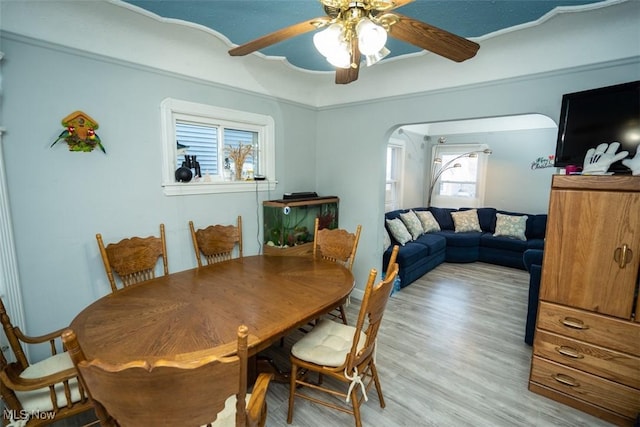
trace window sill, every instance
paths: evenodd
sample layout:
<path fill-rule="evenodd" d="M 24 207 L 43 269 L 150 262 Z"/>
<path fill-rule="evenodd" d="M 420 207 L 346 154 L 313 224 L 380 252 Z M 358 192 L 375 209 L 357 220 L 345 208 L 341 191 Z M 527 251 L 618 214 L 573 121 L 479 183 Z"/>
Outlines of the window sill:
<path fill-rule="evenodd" d="M 166 196 L 175 196 L 205 194 L 226 193 L 252 192 L 259 191 L 268 191 L 275 190 L 278 181 L 250 181 L 218 182 L 168 183 L 163 184 L 163 191 Z"/>

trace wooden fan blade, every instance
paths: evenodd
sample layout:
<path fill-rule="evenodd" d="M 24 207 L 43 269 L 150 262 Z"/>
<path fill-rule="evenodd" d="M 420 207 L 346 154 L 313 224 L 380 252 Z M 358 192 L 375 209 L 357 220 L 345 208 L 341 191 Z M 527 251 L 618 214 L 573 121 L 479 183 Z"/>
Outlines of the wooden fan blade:
<path fill-rule="evenodd" d="M 357 37 L 353 37 L 351 41 L 351 66 L 348 68 L 336 68 L 335 83 L 338 84 L 347 84 L 352 82 L 358 79 L 361 58 L 361 54 L 358 47 L 358 41 Z"/>
<path fill-rule="evenodd" d="M 388 34 L 395 38 L 409 43 L 457 62 L 461 62 L 471 58 L 476 54 L 480 46 L 474 42 L 425 23 L 394 12 L 393 14 L 400 18 L 397 22 L 390 26 Z"/>
<path fill-rule="evenodd" d="M 232 56 L 243 56 L 293 37 L 321 28 L 329 22 L 329 17 L 318 17 L 320 18 L 315 18 L 286 27 L 229 50 L 229 54 Z"/>

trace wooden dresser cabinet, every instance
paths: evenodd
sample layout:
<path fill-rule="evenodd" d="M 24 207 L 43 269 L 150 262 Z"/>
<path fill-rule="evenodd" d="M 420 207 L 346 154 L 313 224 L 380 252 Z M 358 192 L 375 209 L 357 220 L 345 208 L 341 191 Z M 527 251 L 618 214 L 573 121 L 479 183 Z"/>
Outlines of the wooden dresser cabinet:
<path fill-rule="evenodd" d="M 621 426 L 631 426 L 640 413 L 640 300 L 638 293 L 640 257 L 640 176 L 576 176 L 554 175 L 552 185 L 543 262 L 539 304 L 529 384 L 530 390 Z"/>

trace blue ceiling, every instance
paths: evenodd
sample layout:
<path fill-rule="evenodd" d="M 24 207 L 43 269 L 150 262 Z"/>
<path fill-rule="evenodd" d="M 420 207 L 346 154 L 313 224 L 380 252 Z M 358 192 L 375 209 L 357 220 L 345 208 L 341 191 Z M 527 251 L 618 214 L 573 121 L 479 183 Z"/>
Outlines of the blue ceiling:
<path fill-rule="evenodd" d="M 319 0 L 126 0 L 126 2 L 163 17 L 187 21 L 208 27 L 224 35 L 235 45 L 240 45 L 266 34 L 297 23 L 325 15 Z M 576 6 L 603 2 L 603 0 L 417 0 L 396 10 L 400 13 L 466 38 L 477 38 L 499 30 L 535 21 L 559 6 Z M 259 51 L 265 55 L 286 57 L 292 65 L 306 70 L 327 71 L 334 69 L 313 46 L 311 32 L 284 41 Z M 412 45 L 390 38 L 386 46 L 392 51 L 388 58 L 421 51 Z"/>

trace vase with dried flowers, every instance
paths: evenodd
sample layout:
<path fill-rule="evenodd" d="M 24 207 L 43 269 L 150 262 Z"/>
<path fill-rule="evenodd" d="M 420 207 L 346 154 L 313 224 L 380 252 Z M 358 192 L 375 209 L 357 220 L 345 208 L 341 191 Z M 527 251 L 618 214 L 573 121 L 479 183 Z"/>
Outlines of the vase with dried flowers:
<path fill-rule="evenodd" d="M 245 145 L 240 143 L 236 146 L 232 146 L 228 145 L 225 147 L 225 151 L 230 159 L 234 162 L 235 170 L 235 180 L 242 180 L 242 173 L 244 164 L 246 159 L 253 151 L 253 146 L 249 144 Z"/>

